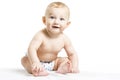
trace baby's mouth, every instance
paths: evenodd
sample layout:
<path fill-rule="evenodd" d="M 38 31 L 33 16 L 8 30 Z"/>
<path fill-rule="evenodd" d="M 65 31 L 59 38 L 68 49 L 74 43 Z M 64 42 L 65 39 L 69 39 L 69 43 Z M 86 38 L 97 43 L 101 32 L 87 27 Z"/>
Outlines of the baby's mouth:
<path fill-rule="evenodd" d="M 52 26 L 52 28 L 56 28 L 56 29 L 60 27 L 56 26 Z"/>

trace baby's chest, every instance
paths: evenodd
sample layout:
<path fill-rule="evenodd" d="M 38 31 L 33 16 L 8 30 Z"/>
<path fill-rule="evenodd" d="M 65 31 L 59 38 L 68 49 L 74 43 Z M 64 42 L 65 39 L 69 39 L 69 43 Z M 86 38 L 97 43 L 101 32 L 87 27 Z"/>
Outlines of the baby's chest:
<path fill-rule="evenodd" d="M 47 41 L 42 44 L 42 48 L 45 50 L 55 51 L 59 51 L 64 47 L 64 43 L 61 41 Z"/>

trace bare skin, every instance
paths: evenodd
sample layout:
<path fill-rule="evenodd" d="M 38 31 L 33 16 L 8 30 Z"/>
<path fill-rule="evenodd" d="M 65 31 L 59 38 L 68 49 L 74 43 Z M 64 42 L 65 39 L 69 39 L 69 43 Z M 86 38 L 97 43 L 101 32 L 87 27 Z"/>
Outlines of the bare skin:
<path fill-rule="evenodd" d="M 31 41 L 28 48 L 28 52 L 26 56 L 24 56 L 21 60 L 21 62 L 23 66 L 28 72 L 33 74 L 35 76 L 47 76 L 49 74 L 40 63 L 40 61 L 53 61 L 55 62 L 53 71 L 54 70 L 58 73 L 63 73 L 61 74 L 70 73 L 75 73 L 79 72 L 78 65 L 78 59 L 77 54 L 69 38 L 63 33 L 64 29 L 65 29 L 69 26 L 70 22 L 68 20 L 68 10 L 64 7 L 60 7 L 62 6 L 55 8 L 53 7 L 49 8 L 49 9 L 46 15 L 44 16 L 43 17 L 43 22 L 46 26 L 47 27 L 37 32 Z M 62 50 L 60 49 L 64 49 L 65 50 L 68 57 L 57 57 L 59 52 Z"/>
<path fill-rule="evenodd" d="M 68 59 L 67 57 L 62 58 L 64 57 L 58 57 L 55 61 L 55 65 L 54 66 L 53 71 L 57 71 L 55 72 L 64 74 L 68 73 L 72 72 L 70 70 L 71 64 Z M 46 76 L 50 74 L 45 70 L 44 71 L 44 67 L 42 71 L 41 69 L 41 71 L 36 69 L 32 69 L 32 68 L 29 61 L 27 56 L 24 56 L 21 60 L 23 66 L 27 71 L 28 72 L 31 74 L 33 74 L 35 76 Z M 80 71 L 76 71 L 76 73 L 78 72 Z"/>
<path fill-rule="evenodd" d="M 44 76 L 48 75 L 48 72 L 45 70 L 44 69 L 42 66 L 41 64 L 40 66 L 40 60 L 45 61 L 55 61 L 55 63 L 54 70 L 58 72 L 59 73 L 63 73 L 63 74 L 67 73 L 72 72 L 71 67 L 72 65 L 70 61 L 67 57 L 62 57 L 64 58 L 57 57 L 57 56 L 59 52 L 65 45 L 64 41 L 63 43 L 65 36 L 63 34 L 58 36 L 57 38 L 52 40 L 53 39 L 48 39 L 48 35 L 46 29 L 43 29 L 43 30 L 37 33 L 37 34 L 33 39 L 31 42 L 32 46 L 31 44 L 32 47 L 34 43 L 35 46 L 37 43 L 38 42 L 40 42 L 39 39 L 37 39 L 36 40 L 36 36 L 37 38 L 40 36 L 37 35 L 42 35 L 44 36 L 40 37 L 42 36 L 39 37 L 41 38 L 44 39 L 41 46 L 40 46 L 36 52 L 37 54 L 37 58 L 39 61 L 38 65 L 36 62 L 36 64 L 32 63 L 34 64 L 30 64 L 30 61 L 28 57 L 30 55 L 27 55 L 23 57 L 21 63 L 22 61 L 22 64 L 26 70 L 30 73 L 31 73 L 35 76 Z M 73 72 L 78 72 L 78 70 L 74 70 Z M 29 47 L 28 52 L 29 50 L 31 51 L 31 48 L 30 48 Z M 71 46 L 69 43 L 69 47 L 71 48 Z M 75 50 L 70 49 L 72 50 L 71 52 Z M 38 40 L 39 41 L 35 41 L 37 40 Z M 34 49 L 33 46 L 32 48 Z M 70 55 L 69 53 L 68 55 Z"/>

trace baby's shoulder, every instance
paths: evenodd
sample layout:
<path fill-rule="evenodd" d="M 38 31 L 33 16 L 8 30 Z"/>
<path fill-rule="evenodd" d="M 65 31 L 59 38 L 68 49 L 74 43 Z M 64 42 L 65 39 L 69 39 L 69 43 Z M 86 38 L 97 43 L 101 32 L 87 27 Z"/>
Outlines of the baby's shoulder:
<path fill-rule="evenodd" d="M 69 39 L 67 35 L 63 33 L 62 36 L 64 39 Z"/>
<path fill-rule="evenodd" d="M 42 38 L 44 33 L 42 32 L 44 31 L 40 30 L 37 32 L 36 33 L 34 36 L 35 40 L 36 39 Z"/>
<path fill-rule="evenodd" d="M 71 41 L 68 35 L 64 34 L 63 33 L 63 38 L 65 42 L 66 43 L 72 42 Z"/>

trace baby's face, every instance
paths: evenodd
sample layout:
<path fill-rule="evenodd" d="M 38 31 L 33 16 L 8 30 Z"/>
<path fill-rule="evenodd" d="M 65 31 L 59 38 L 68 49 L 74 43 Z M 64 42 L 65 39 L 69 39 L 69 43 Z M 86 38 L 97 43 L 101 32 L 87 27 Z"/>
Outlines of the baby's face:
<path fill-rule="evenodd" d="M 53 33 L 60 33 L 69 25 L 68 18 L 69 14 L 68 16 L 68 10 L 67 12 L 66 8 L 50 8 L 45 18 L 46 18 L 45 22 L 46 21 L 45 23 L 47 27 L 48 31 L 52 32 Z"/>

